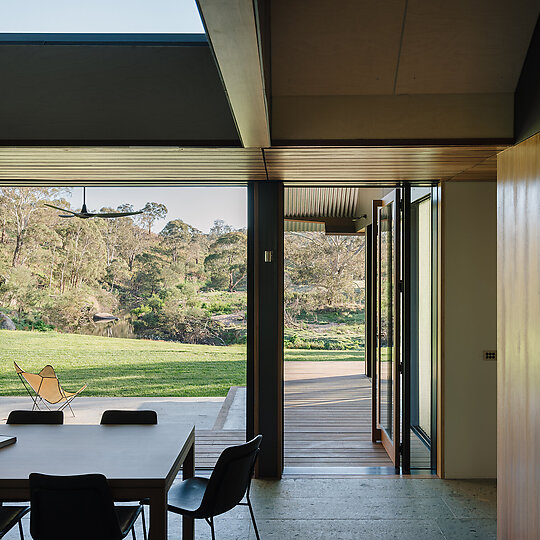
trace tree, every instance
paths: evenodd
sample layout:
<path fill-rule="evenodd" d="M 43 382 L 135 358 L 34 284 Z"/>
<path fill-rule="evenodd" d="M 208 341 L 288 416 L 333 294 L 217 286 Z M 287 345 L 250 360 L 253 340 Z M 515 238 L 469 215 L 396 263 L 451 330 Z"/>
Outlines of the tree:
<path fill-rule="evenodd" d="M 210 233 L 209 235 L 211 239 L 215 239 L 220 236 L 233 232 L 233 228 L 229 225 L 225 223 L 225 221 L 221 219 L 218 219 L 214 221 L 213 225 L 210 229 Z"/>
<path fill-rule="evenodd" d="M 181 220 L 170 220 L 159 234 L 162 239 L 162 243 L 170 256 L 173 263 L 178 262 L 179 254 L 185 250 L 193 238 L 193 233 L 196 229 L 192 228 Z"/>
<path fill-rule="evenodd" d="M 205 260 L 205 268 L 209 271 L 211 280 L 211 286 L 218 288 L 226 288 L 230 292 L 235 291 L 246 276 L 247 270 L 247 237 L 245 233 L 241 231 L 235 231 L 221 235 L 210 245 L 209 249 L 210 253 Z"/>
<path fill-rule="evenodd" d="M 60 288 L 62 293 L 67 289 L 77 289 L 83 284 L 97 284 L 106 271 L 105 256 L 105 243 L 99 231 L 100 224 L 95 220 L 87 220 L 75 219 L 66 221 L 59 233 L 63 240 L 62 250 L 63 260 L 60 279 Z"/>
<path fill-rule="evenodd" d="M 130 272 L 132 272 L 136 256 L 144 251 L 148 245 L 150 236 L 145 234 L 144 230 L 139 227 L 131 217 L 124 217 L 118 219 L 118 227 L 116 231 L 117 235 L 117 245 L 120 254 L 127 264 Z M 123 212 L 129 212 L 133 211 L 133 205 L 125 204 L 118 207 L 118 211 Z"/>
<path fill-rule="evenodd" d="M 5 244 L 7 240 L 6 241 L 7 223 L 7 209 L 4 198 L 4 195 L 0 193 L 0 218 L 1 222 L 0 227 L 1 225 L 0 238 L 0 244 Z"/>
<path fill-rule="evenodd" d="M 289 286 L 306 286 L 319 289 L 323 292 L 321 300 L 326 305 L 331 306 L 337 304 L 340 298 L 344 299 L 351 296 L 354 290 L 354 281 L 363 279 L 364 271 L 363 251 L 365 244 L 363 237 L 351 236 L 328 236 L 323 233 L 288 233 L 286 242 L 285 265 Z"/>
<path fill-rule="evenodd" d="M 166 206 L 161 203 L 151 202 L 147 202 L 142 210 L 143 212 L 139 217 L 140 222 L 146 227 L 149 235 L 151 234 L 151 230 L 154 223 L 157 219 L 162 219 L 166 216 L 168 211 Z"/>
<path fill-rule="evenodd" d="M 113 218 L 111 219 L 105 219 L 101 220 L 101 227 L 102 233 L 105 243 L 107 260 L 105 261 L 108 268 L 116 258 L 119 238 L 119 234 L 120 220 L 125 218 Z M 109 207 L 102 207 L 99 212 L 114 212 L 115 210 Z"/>
<path fill-rule="evenodd" d="M 171 263 L 177 263 L 181 255 L 187 265 L 191 263 L 197 265 L 199 262 L 200 252 L 205 249 L 205 245 L 204 236 L 201 231 L 179 219 L 168 222 L 159 234 L 162 240 L 162 246 L 167 254 L 171 257 Z"/>
<path fill-rule="evenodd" d="M 5 187 L 0 190 L 3 207 L 13 227 L 15 236 L 15 246 L 12 258 L 12 267 L 19 265 L 22 250 L 26 233 L 30 224 L 32 215 L 43 208 L 42 201 L 52 200 L 62 190 L 58 188 L 42 187 L 37 188 L 33 187 Z"/>

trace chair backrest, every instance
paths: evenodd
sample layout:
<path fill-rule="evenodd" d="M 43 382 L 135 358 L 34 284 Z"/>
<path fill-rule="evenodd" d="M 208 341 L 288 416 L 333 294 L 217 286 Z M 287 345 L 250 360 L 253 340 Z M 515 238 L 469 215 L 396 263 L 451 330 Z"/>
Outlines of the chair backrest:
<path fill-rule="evenodd" d="M 105 425 L 134 424 L 141 424 L 154 425 L 158 423 L 156 410 L 107 410 L 103 412 L 100 423 Z"/>
<path fill-rule="evenodd" d="M 16 373 L 22 378 L 23 378 L 36 393 L 38 395 L 50 403 L 55 404 L 66 399 L 65 393 L 63 391 L 53 367 L 50 365 L 45 366 L 38 374 L 29 373 L 25 371 L 15 362 L 14 362 Z"/>
<path fill-rule="evenodd" d="M 57 411 L 41 411 L 19 410 L 14 410 L 9 413 L 6 424 L 63 424 L 64 420 L 64 416 L 63 411 L 55 410 Z"/>
<path fill-rule="evenodd" d="M 36 540 L 53 540 L 73 538 L 80 540 L 120 540 L 122 535 L 111 492 L 105 476 L 98 474 L 92 474 L 76 476 L 54 476 L 32 473 L 29 478 L 30 482 L 30 496 L 31 506 L 30 529 L 32 537 Z"/>
<path fill-rule="evenodd" d="M 243 498 L 250 484 L 256 459 L 262 442 L 262 435 L 257 435 L 254 439 L 244 444 L 226 448 L 221 454 L 212 473 L 205 491 L 204 496 L 197 514 L 210 517 L 224 513 L 235 507 Z"/>

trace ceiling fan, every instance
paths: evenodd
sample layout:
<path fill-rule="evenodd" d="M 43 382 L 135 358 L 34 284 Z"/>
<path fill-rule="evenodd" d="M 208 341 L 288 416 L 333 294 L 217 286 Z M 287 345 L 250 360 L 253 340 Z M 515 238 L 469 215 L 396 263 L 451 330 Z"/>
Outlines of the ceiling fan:
<path fill-rule="evenodd" d="M 59 210 L 63 212 L 67 212 L 69 214 L 59 214 L 59 217 L 65 218 L 69 218 L 78 217 L 83 219 L 87 219 L 95 217 L 100 218 L 114 218 L 130 216 L 141 214 L 144 212 L 142 210 L 138 211 L 128 212 L 106 212 L 96 213 L 88 212 L 85 201 L 86 197 L 86 189 L 84 186 L 83 191 L 83 203 L 82 208 L 80 212 L 75 212 L 59 207 L 49 204 L 45 203 L 45 205 L 54 209 Z"/>

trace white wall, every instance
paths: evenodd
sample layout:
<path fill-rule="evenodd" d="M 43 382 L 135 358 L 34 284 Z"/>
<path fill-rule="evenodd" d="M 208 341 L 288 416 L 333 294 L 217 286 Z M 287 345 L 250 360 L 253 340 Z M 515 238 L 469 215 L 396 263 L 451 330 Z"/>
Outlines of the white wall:
<path fill-rule="evenodd" d="M 441 277 L 442 281 L 441 300 L 441 352 L 443 395 L 443 465 L 445 478 L 496 478 L 496 436 L 497 432 L 496 397 L 496 362 L 483 361 L 483 351 L 497 349 L 497 314 L 496 309 L 497 271 L 497 207 L 495 182 L 449 182 L 442 185 L 441 212 Z"/>

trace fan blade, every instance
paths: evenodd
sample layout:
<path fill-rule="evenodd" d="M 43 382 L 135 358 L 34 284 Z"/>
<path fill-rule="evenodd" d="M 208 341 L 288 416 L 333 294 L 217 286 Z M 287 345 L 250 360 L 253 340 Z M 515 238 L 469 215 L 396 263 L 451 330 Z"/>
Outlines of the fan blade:
<path fill-rule="evenodd" d="M 71 210 L 59 207 L 46 203 L 44 203 L 45 206 L 61 211 L 71 213 L 69 214 L 77 215 L 77 213 L 72 211 Z"/>
<path fill-rule="evenodd" d="M 103 213 L 99 213 L 93 214 L 93 217 L 106 218 L 110 218 L 125 217 L 130 216 L 137 215 L 142 213 L 142 211 L 138 211 L 136 212 L 123 212 Z"/>

